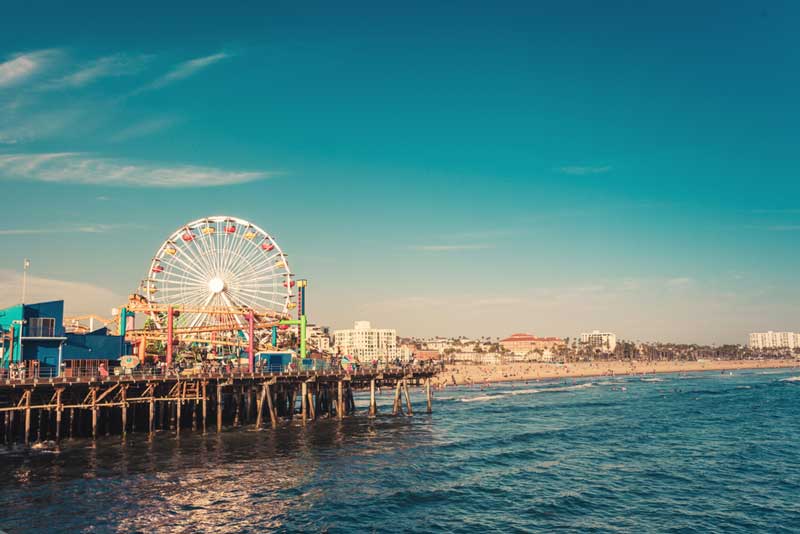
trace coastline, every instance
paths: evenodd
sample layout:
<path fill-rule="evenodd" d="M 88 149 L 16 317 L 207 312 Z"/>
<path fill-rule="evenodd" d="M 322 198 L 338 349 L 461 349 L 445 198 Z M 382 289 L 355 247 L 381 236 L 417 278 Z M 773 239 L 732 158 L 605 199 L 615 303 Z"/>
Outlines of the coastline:
<path fill-rule="evenodd" d="M 502 364 L 493 366 L 483 365 L 448 365 L 433 382 L 436 387 L 472 385 L 501 382 L 527 381 L 545 379 L 594 377 L 713 371 L 732 371 L 746 369 L 757 369 L 800 368 L 800 361 L 794 360 L 708 360 L 704 361 L 672 361 L 658 362 L 636 361 L 615 361 L 581 362 L 562 364 L 531 362 L 519 362 Z"/>

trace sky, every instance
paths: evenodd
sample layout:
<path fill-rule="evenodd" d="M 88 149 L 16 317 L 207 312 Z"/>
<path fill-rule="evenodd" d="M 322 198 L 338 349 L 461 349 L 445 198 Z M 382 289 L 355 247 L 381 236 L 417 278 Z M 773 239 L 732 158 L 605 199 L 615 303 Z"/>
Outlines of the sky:
<path fill-rule="evenodd" d="M 30 2 L 4 6 L 0 24 L 0 306 L 19 301 L 23 258 L 31 258 L 29 299 L 66 298 L 68 312 L 107 314 L 137 288 L 160 244 L 183 223 L 209 215 L 233 215 L 254 222 L 276 236 L 298 278 L 307 278 L 310 321 L 342 329 L 361 319 L 407 336 L 504 336 L 517 331 L 564 337 L 599 328 L 630 340 L 744 344 L 748 331 L 800 330 L 800 137 L 800 49 L 797 45 L 800 3 L 735 1 L 714 2 L 369 2 L 149 3 Z"/>

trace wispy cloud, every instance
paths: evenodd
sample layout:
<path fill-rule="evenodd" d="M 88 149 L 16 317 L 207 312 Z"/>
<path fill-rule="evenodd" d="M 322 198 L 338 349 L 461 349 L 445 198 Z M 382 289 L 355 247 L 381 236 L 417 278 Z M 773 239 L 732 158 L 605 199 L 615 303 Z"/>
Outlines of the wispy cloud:
<path fill-rule="evenodd" d="M 562 174 L 581 176 L 606 173 L 612 170 L 612 166 L 564 166 L 557 169 Z"/>
<path fill-rule="evenodd" d="M 211 55 L 197 58 L 180 63 L 167 73 L 141 89 L 142 91 L 147 90 L 157 89 L 183 79 L 187 78 L 208 67 L 231 56 L 227 53 L 221 52 Z"/>
<path fill-rule="evenodd" d="M 135 123 L 130 126 L 123 129 L 112 135 L 109 139 L 112 142 L 122 142 L 146 136 L 169 128 L 177 122 L 175 119 L 168 117 L 159 117 L 148 119 Z"/>
<path fill-rule="evenodd" d="M 2 63 L 0 63 L 0 88 L 12 86 L 24 81 L 43 69 L 59 52 L 55 50 L 41 50 L 32 52 L 16 54 Z"/>
<path fill-rule="evenodd" d="M 108 77 L 116 77 L 136 74 L 142 70 L 151 56 L 129 56 L 122 54 L 116 54 L 110 56 L 102 57 L 85 64 L 70 74 L 48 83 L 46 88 L 75 88 L 88 85 L 101 78 Z"/>
<path fill-rule="evenodd" d="M 0 143 L 9 145 L 27 142 L 44 138 L 55 136 L 84 120 L 84 127 L 87 123 L 86 120 L 87 110 L 76 107 L 67 107 L 60 109 L 40 112 L 34 111 L 26 113 L 18 112 L 10 113 L 0 117 Z"/>
<path fill-rule="evenodd" d="M 61 280 L 45 277 L 29 275 L 27 281 L 27 301 L 33 302 L 60 299 L 65 299 L 65 311 L 69 314 L 97 313 L 104 316 L 109 315 L 112 307 L 116 306 L 125 301 L 123 297 L 108 289 L 83 282 Z M 20 273 L 9 270 L 0 270 L 0 308 L 18 304 L 21 294 L 22 277 Z M 34 261 L 33 269 L 37 267 Z"/>
<path fill-rule="evenodd" d="M 103 233 L 124 228 L 131 228 L 131 225 L 108 224 L 87 224 L 83 225 L 60 225 L 43 228 L 26 228 L 4 229 L 0 228 L 0 235 L 14 236 L 15 235 L 37 235 L 59 233 L 74 233 L 97 234 Z"/>
<path fill-rule="evenodd" d="M 451 252 L 456 251 L 479 250 L 494 248 L 489 244 L 451 244 L 449 245 L 425 245 L 411 246 L 412 249 L 421 251 L 438 252 Z"/>
<path fill-rule="evenodd" d="M 249 182 L 274 176 L 276 173 L 256 171 L 230 171 L 217 168 L 188 165 L 173 165 L 149 163 L 137 163 L 108 158 L 100 158 L 78 153 L 68 153 L 16 154 L 0 155 L 0 180 L 30 180 L 42 182 L 139 187 L 156 187 L 167 188 L 224 186 Z"/>
<path fill-rule="evenodd" d="M 670 278 L 666 280 L 666 285 L 671 288 L 685 288 L 693 283 L 693 279 L 688 277 L 673 277 L 675 278 Z"/>

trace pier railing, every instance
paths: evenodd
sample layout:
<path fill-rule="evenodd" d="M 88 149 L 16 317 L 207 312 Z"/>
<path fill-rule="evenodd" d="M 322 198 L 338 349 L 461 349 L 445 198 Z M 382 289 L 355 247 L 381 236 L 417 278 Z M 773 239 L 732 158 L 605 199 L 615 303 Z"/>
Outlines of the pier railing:
<path fill-rule="evenodd" d="M 65 383 L 107 381 L 111 382 L 122 381 L 139 381 L 172 379 L 225 378 L 250 378 L 345 375 L 358 377 L 379 373 L 396 374 L 419 373 L 436 373 L 442 368 L 438 365 L 420 364 L 416 365 L 365 366 L 351 370 L 329 367 L 322 369 L 285 369 L 279 368 L 273 369 L 266 366 L 251 373 L 245 368 L 189 368 L 185 369 L 161 367 L 153 367 L 115 372 L 118 368 L 113 368 L 111 373 L 93 369 L 72 370 L 69 374 L 63 373 L 59 374 L 57 368 L 11 369 L 0 369 L 0 383 L 13 384 L 27 384 L 39 382 Z"/>

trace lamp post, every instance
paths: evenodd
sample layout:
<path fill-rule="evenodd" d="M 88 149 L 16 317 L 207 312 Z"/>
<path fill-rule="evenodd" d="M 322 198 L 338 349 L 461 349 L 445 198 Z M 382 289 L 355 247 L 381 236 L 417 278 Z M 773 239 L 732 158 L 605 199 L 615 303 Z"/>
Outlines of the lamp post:
<path fill-rule="evenodd" d="M 22 304 L 24 304 L 26 297 L 27 273 L 29 269 L 30 265 L 30 260 L 26 258 L 23 264 L 23 271 L 22 294 Z"/>

